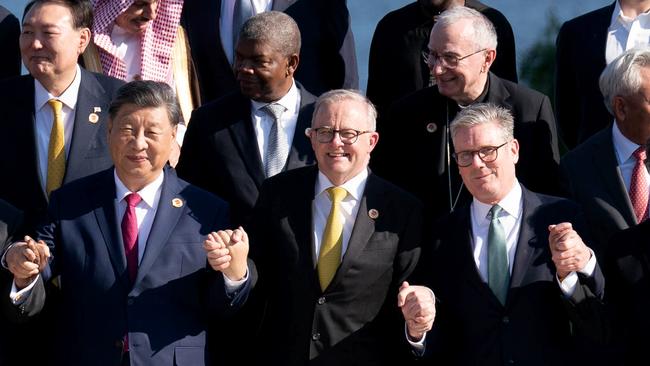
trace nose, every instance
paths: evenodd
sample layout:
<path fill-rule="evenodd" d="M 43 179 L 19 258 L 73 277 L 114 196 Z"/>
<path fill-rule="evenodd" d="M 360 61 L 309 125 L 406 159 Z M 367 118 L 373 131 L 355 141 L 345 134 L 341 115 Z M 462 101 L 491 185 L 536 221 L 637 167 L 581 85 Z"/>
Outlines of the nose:
<path fill-rule="evenodd" d="M 243 58 L 236 57 L 235 62 L 233 67 L 236 73 L 237 72 L 241 72 L 246 73 L 253 74 L 253 70 L 252 63 L 250 60 Z"/>
<path fill-rule="evenodd" d="M 158 2 L 154 1 L 143 7 L 143 16 L 149 19 L 154 20 L 156 16 L 157 7 L 157 3 Z"/>
<path fill-rule="evenodd" d="M 446 68 L 442 66 L 441 62 L 434 62 L 429 64 L 429 67 L 431 74 L 435 75 L 439 75 L 443 74 L 446 70 Z"/>
<path fill-rule="evenodd" d="M 333 140 L 329 143 L 337 147 L 340 146 L 344 145 L 344 143 L 343 143 L 339 132 L 334 132 L 332 139 Z"/>
<path fill-rule="evenodd" d="M 133 149 L 137 151 L 141 151 L 146 150 L 148 146 L 145 136 L 144 131 L 140 130 L 134 134 L 133 138 L 131 141 L 131 145 Z"/>

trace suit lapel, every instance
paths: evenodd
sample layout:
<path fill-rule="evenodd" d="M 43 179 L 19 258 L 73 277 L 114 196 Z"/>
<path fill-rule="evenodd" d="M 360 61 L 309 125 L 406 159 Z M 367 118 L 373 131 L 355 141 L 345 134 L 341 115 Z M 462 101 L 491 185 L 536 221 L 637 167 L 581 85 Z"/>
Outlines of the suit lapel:
<path fill-rule="evenodd" d="M 473 286 L 481 293 L 483 297 L 489 300 L 494 306 L 502 307 L 502 305 L 496 296 L 489 287 L 488 283 L 484 281 L 481 275 L 474 259 L 473 248 L 473 233 L 471 223 L 470 203 L 469 203 L 453 213 L 456 222 L 449 226 L 451 227 L 458 228 L 457 233 L 466 233 L 459 235 L 450 235 L 452 239 L 452 248 L 450 248 L 453 252 L 458 254 L 457 261 L 460 267 L 459 273 L 466 278 L 467 282 Z"/>
<path fill-rule="evenodd" d="M 594 156 L 591 161 L 599 166 L 593 168 L 600 173 L 603 184 L 606 190 L 612 198 L 613 203 L 629 225 L 632 226 L 636 225 L 636 220 L 630 199 L 625 186 L 616 156 L 614 145 L 612 139 L 612 130 L 609 126 L 605 131 L 602 131 L 593 150 Z"/>
<path fill-rule="evenodd" d="M 167 243 L 172 232 L 186 208 L 185 203 L 180 208 L 172 204 L 172 199 L 179 199 L 179 190 L 178 181 L 172 169 L 166 168 L 164 174 L 165 174 L 158 206 L 146 245 L 144 254 L 139 266 L 134 288 L 140 283 L 142 279 L 148 272 L 163 248 Z"/>
<path fill-rule="evenodd" d="M 30 96 L 24 101 L 29 104 L 23 106 L 22 108 L 18 108 L 19 112 L 18 125 L 16 126 L 17 130 L 15 135 L 25 137 L 20 141 L 16 141 L 17 146 L 22 146 L 21 152 L 28 155 L 25 161 L 29 162 L 28 172 L 29 176 L 22 178 L 32 180 L 40 187 L 41 197 L 46 207 L 48 199 L 45 192 L 45 188 L 41 181 L 39 167 L 37 143 L 35 113 L 34 106 L 35 100 L 34 79 L 30 76 L 23 78 L 22 91 L 16 91 L 17 95 L 21 95 Z"/>
<path fill-rule="evenodd" d="M 91 191 L 87 199 L 92 200 L 98 200 L 100 203 L 94 211 L 95 216 L 102 236 L 107 247 L 108 252 L 117 277 L 121 280 L 126 289 L 131 287 L 128 276 L 126 260 L 123 241 L 117 220 L 117 208 L 118 202 L 116 198 L 114 178 L 113 177 L 113 168 L 105 171 L 101 177 L 101 185 L 110 188 L 104 192 Z"/>
<path fill-rule="evenodd" d="M 512 104 L 513 104 L 510 100 L 511 95 L 497 76 L 490 72 L 489 73 L 489 82 L 488 93 L 485 102 L 490 103 L 497 105 L 502 106 L 512 111 Z"/>
<path fill-rule="evenodd" d="M 535 232 L 535 228 L 531 221 L 534 214 L 537 209 L 541 204 L 540 199 L 522 186 L 522 192 L 523 206 L 521 224 L 516 249 L 510 285 L 510 290 L 508 294 L 508 299 L 513 292 L 512 289 L 520 287 L 525 276 L 527 270 L 531 268 L 530 263 L 536 252 L 544 249 L 539 246 L 539 240 Z"/>
<path fill-rule="evenodd" d="M 349 240 L 347 249 L 343 257 L 340 265 L 330 285 L 333 286 L 341 281 L 351 266 L 363 252 L 367 245 L 375 230 L 375 221 L 369 217 L 368 212 L 371 209 L 375 209 L 380 213 L 384 212 L 381 200 L 382 196 L 381 188 L 378 183 L 374 174 L 369 174 L 363 194 L 359 203 L 359 208 Z"/>
<path fill-rule="evenodd" d="M 259 190 L 265 178 L 263 166 L 257 143 L 257 140 L 250 116 L 250 102 L 242 96 L 243 99 L 240 107 L 235 110 L 241 110 L 241 115 L 237 116 L 239 120 L 228 127 L 232 138 L 247 169 Z"/>
<path fill-rule="evenodd" d="M 290 170 L 314 163 L 314 155 L 309 138 L 305 136 L 304 132 L 311 125 L 311 121 L 313 110 L 313 104 L 316 98 L 311 94 L 306 91 L 303 87 L 298 84 L 298 88 L 301 96 L 300 109 L 290 151 L 284 170 Z"/>
<path fill-rule="evenodd" d="M 284 11 L 290 6 L 298 0 L 273 0 L 272 10 L 276 11 L 280 11 L 282 12 Z"/>
<path fill-rule="evenodd" d="M 81 68 L 81 78 L 75 110 L 73 133 L 71 143 L 70 152 L 66 162 L 66 171 L 64 183 L 68 182 L 79 177 L 81 174 L 76 171 L 79 167 L 79 161 L 85 159 L 88 154 L 89 150 L 96 148 L 97 135 L 100 130 L 101 123 L 96 122 L 92 123 L 89 118 L 91 113 L 102 114 L 107 114 L 107 110 L 96 110 L 95 107 L 101 108 L 105 103 L 104 88 L 97 81 L 94 75 Z"/>

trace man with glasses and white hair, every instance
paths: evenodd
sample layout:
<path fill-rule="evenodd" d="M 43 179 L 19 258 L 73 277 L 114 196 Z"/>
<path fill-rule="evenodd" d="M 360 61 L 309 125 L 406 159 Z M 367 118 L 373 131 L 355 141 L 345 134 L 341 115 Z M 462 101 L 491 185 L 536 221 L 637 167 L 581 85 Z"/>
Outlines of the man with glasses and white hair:
<path fill-rule="evenodd" d="M 441 13 L 431 32 L 427 60 L 436 85 L 420 90 L 395 103 L 385 124 L 379 126 L 384 140 L 371 165 L 378 173 L 422 199 L 430 212 L 438 216 L 450 211 L 460 203 L 470 198 L 462 188 L 461 180 L 449 153 L 453 151 L 448 126 L 458 112 L 472 103 L 489 102 L 509 109 L 514 115 L 515 135 L 523 144 L 517 175 L 522 182 L 536 191 L 551 193 L 557 192 L 559 184 L 555 181 L 559 156 L 555 122 L 549 99 L 542 94 L 498 77 L 489 71 L 496 57 L 497 36 L 494 27 L 487 18 L 475 10 L 465 7 L 455 7 Z M 404 154 L 417 157 L 417 159 L 403 159 Z"/>
<path fill-rule="evenodd" d="M 585 244 L 577 232 L 580 224 L 578 206 L 567 200 L 531 192 L 520 184 L 515 174 L 515 165 L 519 159 L 520 143 L 513 135 L 514 123 L 511 113 L 503 107 L 479 103 L 470 106 L 460 112 L 450 126 L 454 147 L 453 156 L 465 185 L 473 197 L 471 201 L 444 218 L 434 235 L 436 239 L 429 255 L 423 255 L 420 262 L 421 281 L 431 288 L 438 298 L 436 319 L 423 322 L 424 316 L 434 313 L 434 302 L 429 289 L 417 286 L 404 287 L 399 294 L 410 340 L 416 349 L 432 354 L 436 364 L 445 365 L 562 365 L 574 362 L 585 335 L 598 335 L 601 331 L 598 321 L 604 282 L 594 254 Z"/>
<path fill-rule="evenodd" d="M 372 152 L 380 138 L 375 130 L 376 110 L 367 98 L 357 92 L 339 89 L 325 93 L 317 100 L 309 136 L 318 164 L 284 172 L 269 178 L 263 184 L 249 228 L 251 255 L 257 267 L 259 281 L 253 294 L 265 299 L 266 308 L 259 338 L 255 339 L 257 364 L 262 364 L 269 360 L 281 365 L 384 365 L 401 364 L 395 357 L 402 347 L 409 358 L 403 325 L 394 297 L 403 281 L 410 275 L 418 260 L 422 219 L 420 203 L 412 196 L 370 172 L 367 166 Z"/>

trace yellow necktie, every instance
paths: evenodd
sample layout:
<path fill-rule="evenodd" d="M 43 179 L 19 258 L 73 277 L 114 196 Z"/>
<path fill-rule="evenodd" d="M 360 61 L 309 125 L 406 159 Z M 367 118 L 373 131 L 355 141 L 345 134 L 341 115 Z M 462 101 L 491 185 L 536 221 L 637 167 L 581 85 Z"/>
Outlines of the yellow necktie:
<path fill-rule="evenodd" d="M 48 162 L 47 171 L 46 190 L 48 197 L 52 191 L 60 187 L 62 183 L 65 172 L 65 164 L 64 129 L 62 111 L 62 102 L 55 99 L 50 99 L 48 103 L 52 109 L 53 113 L 53 122 L 51 130 L 48 151 Z"/>
<path fill-rule="evenodd" d="M 340 211 L 340 204 L 347 194 L 346 189 L 339 187 L 332 187 L 327 190 L 332 203 L 330 212 L 328 217 L 321 244 L 320 249 L 317 269 L 321 288 L 324 292 L 332 280 L 336 272 L 341 260 L 342 246 L 343 220 Z"/>

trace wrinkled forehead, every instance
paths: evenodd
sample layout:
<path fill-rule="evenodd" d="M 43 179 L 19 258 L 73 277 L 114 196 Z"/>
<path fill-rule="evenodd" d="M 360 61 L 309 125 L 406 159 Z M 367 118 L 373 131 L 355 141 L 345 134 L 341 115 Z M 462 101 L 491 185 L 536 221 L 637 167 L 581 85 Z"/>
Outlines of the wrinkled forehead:
<path fill-rule="evenodd" d="M 350 128 L 360 130 L 365 130 L 369 128 L 369 122 L 368 109 L 367 105 L 359 101 L 351 99 L 341 99 L 343 100 L 330 101 L 321 105 L 314 117 L 312 123 L 313 127 L 317 127 L 328 126 L 338 128 Z"/>
<path fill-rule="evenodd" d="M 432 29 L 428 44 L 429 50 L 441 52 L 448 51 L 443 48 L 467 49 L 469 50 L 475 48 L 474 31 L 470 19 L 461 19 L 457 22 L 452 24 L 443 25 L 438 22 Z"/>

